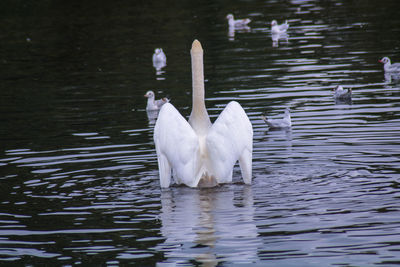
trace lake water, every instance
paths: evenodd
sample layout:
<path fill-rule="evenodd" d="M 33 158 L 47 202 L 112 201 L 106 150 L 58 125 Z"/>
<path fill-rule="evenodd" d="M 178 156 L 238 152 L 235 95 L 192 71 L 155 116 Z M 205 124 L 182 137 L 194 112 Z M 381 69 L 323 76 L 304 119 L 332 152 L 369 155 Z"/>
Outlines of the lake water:
<path fill-rule="evenodd" d="M 400 63 L 400 2 L 396 0 L 378 1 L 174 1 L 4 1 L 0 12 L 1 30 L 0 182 L 0 265 L 103 265 L 113 266 L 131 264 L 142 266 L 231 266 L 237 264 L 256 266 L 349 266 L 394 265 L 400 263 L 400 86 L 399 77 L 384 74 L 379 58 L 386 56 Z M 147 117 L 144 94 L 151 89 L 160 97 L 167 95 L 184 116 L 188 116 L 191 108 L 190 45 L 195 38 L 201 40 L 205 53 L 206 105 L 213 121 L 231 99 L 239 101 L 246 111 L 254 127 L 253 181 L 251 187 L 242 183 L 239 166 L 234 168 L 234 182 L 214 188 L 194 189 L 176 185 L 164 190 L 159 187 L 157 160 L 152 137 L 154 122 Z M 270 131 L 260 116 L 281 118 L 286 107 L 292 109 L 292 130 Z M 249 30 L 229 31 L 225 17 L 228 13 L 253 19 Z M 272 41 L 269 22 L 273 19 L 281 23 L 286 19 L 290 25 L 287 38 Z M 335 103 L 331 90 L 338 84 L 353 90 L 352 103 Z M 167 66 L 158 72 L 153 68 L 151 58 L 155 47 L 162 47 L 167 55 Z"/>

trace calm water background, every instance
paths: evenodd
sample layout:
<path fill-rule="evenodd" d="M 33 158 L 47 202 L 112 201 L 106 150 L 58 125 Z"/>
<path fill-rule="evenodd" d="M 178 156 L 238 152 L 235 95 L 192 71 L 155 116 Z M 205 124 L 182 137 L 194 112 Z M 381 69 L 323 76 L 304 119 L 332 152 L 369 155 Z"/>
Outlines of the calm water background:
<path fill-rule="evenodd" d="M 47 265 L 184 265 L 229 266 L 234 264 L 315 266 L 338 265 L 364 266 L 400 263 L 400 84 L 397 77 L 385 76 L 378 61 L 383 55 L 400 62 L 400 1 L 177 1 L 1 1 L 0 62 L 1 66 L 0 101 L 0 265 L 18 264 Z M 206 104 L 213 120 L 230 100 L 238 100 L 245 109 L 254 127 L 253 183 L 249 187 L 242 183 L 238 166 L 234 171 L 234 183 L 209 189 L 195 189 L 175 186 L 160 191 L 156 156 L 152 137 L 154 124 L 146 116 L 144 94 L 148 90 L 154 90 L 158 96 L 169 96 L 174 104 L 185 116 L 189 115 L 191 104 L 190 46 L 195 37 L 201 41 L 205 52 Z M 266 113 L 272 117 L 281 117 L 286 106 L 292 108 L 292 131 L 269 131 L 260 116 Z M 287 40 L 272 41 L 269 26 L 271 19 L 288 20 L 291 26 Z M 228 13 L 253 19 L 249 31 L 229 32 L 225 18 Z M 334 103 L 331 89 L 338 84 L 353 88 L 353 103 Z M 152 67 L 151 57 L 155 47 L 162 47 L 167 55 L 167 66 L 158 72 Z"/>

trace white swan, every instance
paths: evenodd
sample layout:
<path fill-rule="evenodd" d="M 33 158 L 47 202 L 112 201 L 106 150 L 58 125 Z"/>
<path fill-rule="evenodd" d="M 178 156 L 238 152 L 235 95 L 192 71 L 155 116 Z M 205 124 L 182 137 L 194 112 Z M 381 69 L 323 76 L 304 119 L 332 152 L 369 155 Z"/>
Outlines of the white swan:
<path fill-rule="evenodd" d="M 229 27 L 235 28 L 247 27 L 247 23 L 248 25 L 251 21 L 251 20 L 247 18 L 243 19 L 237 19 L 235 20 L 233 15 L 232 14 L 228 14 L 226 17 L 228 20 Z"/>
<path fill-rule="evenodd" d="M 168 98 L 164 98 L 157 100 L 155 100 L 155 95 L 153 91 L 149 91 L 143 96 L 149 99 L 147 99 L 147 104 L 146 109 L 147 111 L 158 110 L 164 105 L 164 104 L 169 102 L 169 100 Z"/>
<path fill-rule="evenodd" d="M 289 27 L 289 23 L 288 25 L 286 20 L 285 23 L 284 23 L 280 25 L 279 26 L 276 20 L 272 20 L 271 25 L 271 33 L 274 34 L 281 34 L 285 32 L 286 32 Z"/>
<path fill-rule="evenodd" d="M 265 116 L 262 116 L 262 118 L 267 125 L 268 125 L 270 129 L 281 129 L 290 128 L 292 124 L 291 121 L 291 117 L 289 108 L 286 108 L 285 111 L 284 118 L 280 119 L 270 119 Z"/>
<path fill-rule="evenodd" d="M 385 72 L 395 72 L 400 73 L 400 63 L 395 63 L 391 64 L 391 62 L 389 58 L 388 57 L 384 57 L 378 61 L 384 64 L 384 68 Z"/>
<path fill-rule="evenodd" d="M 252 145 L 253 131 L 252 126 L 245 112 L 238 102 L 233 101 L 228 104 L 214 123 L 211 123 L 205 106 L 204 97 L 203 51 L 200 42 L 195 40 L 192 45 L 191 53 L 192 63 L 192 81 L 193 85 L 192 100 L 192 111 L 188 121 L 176 110 L 174 106 L 168 103 L 161 108 L 154 130 L 154 138 L 158 161 L 161 188 L 170 187 L 172 171 L 176 183 L 186 185 L 190 187 L 205 186 L 213 186 L 220 183 L 227 183 L 232 181 L 233 168 L 238 159 L 243 179 L 246 184 L 251 184 L 252 176 Z"/>

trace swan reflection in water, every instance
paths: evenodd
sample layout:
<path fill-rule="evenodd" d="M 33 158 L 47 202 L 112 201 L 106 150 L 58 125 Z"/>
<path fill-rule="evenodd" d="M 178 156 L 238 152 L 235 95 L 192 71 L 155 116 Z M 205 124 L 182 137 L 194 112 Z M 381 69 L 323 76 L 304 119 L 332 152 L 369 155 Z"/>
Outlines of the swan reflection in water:
<path fill-rule="evenodd" d="M 226 185 L 215 188 L 192 189 L 185 187 L 176 187 L 162 191 L 161 196 L 162 211 L 160 216 L 162 224 L 161 233 L 166 239 L 158 250 L 164 251 L 165 263 L 180 262 L 184 260 L 188 262 L 194 260 L 208 266 L 216 266 L 221 261 L 228 261 L 238 263 L 250 263 L 258 260 L 257 255 L 258 248 L 262 246 L 258 237 L 258 232 L 254 220 L 254 211 L 252 191 L 251 187 L 242 185 L 236 190 L 232 190 L 235 185 Z"/>

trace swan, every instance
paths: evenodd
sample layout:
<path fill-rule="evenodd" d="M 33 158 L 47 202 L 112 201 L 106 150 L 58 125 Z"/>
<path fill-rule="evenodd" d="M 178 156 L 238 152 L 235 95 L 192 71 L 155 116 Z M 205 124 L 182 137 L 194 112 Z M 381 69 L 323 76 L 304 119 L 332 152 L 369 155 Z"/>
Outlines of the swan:
<path fill-rule="evenodd" d="M 251 20 L 247 18 L 245 19 L 237 19 L 235 20 L 233 15 L 232 14 L 228 14 L 226 17 L 228 20 L 229 27 L 235 28 L 235 27 L 239 28 L 242 27 L 247 27 L 247 23 L 248 25 L 251 21 Z"/>
<path fill-rule="evenodd" d="M 170 101 L 168 98 L 164 98 L 157 100 L 155 100 L 155 95 L 153 91 L 147 91 L 147 93 L 143 96 L 147 98 L 147 103 L 146 110 L 150 111 L 151 110 L 159 110 L 164 104 L 169 102 Z"/>
<path fill-rule="evenodd" d="M 396 72 L 400 73 L 400 63 L 395 63 L 391 64 L 391 62 L 389 58 L 388 57 L 384 57 L 378 61 L 384 64 L 384 68 L 385 72 Z"/>
<path fill-rule="evenodd" d="M 214 186 L 218 184 L 231 182 L 234 164 L 238 161 L 240 166 L 243 179 L 246 184 L 251 184 L 252 178 L 252 149 L 253 130 L 252 125 L 244 110 L 238 102 L 232 101 L 228 104 L 212 125 L 205 106 L 204 95 L 203 49 L 199 41 L 194 40 L 191 51 L 192 69 L 192 109 L 188 122 L 171 103 L 167 103 L 162 106 L 154 130 L 154 139 L 158 162 L 160 183 L 161 188 L 168 188 L 171 183 L 171 170 L 176 184 L 184 184 L 190 187 L 205 186 Z"/>
<path fill-rule="evenodd" d="M 289 27 L 289 25 L 286 20 L 284 24 L 278 25 L 277 21 L 276 20 L 272 20 L 271 25 L 271 33 L 274 34 L 280 34 L 286 32 Z"/>
<path fill-rule="evenodd" d="M 343 89 L 343 87 L 339 85 L 333 89 L 334 93 L 334 95 L 333 95 L 336 100 L 351 100 L 352 92 L 351 88 L 347 89 Z"/>
<path fill-rule="evenodd" d="M 164 67 L 166 66 L 166 61 L 167 61 L 165 53 L 163 52 L 162 48 L 156 48 L 154 53 L 152 57 L 153 66 L 156 70 L 160 70 Z"/>
<path fill-rule="evenodd" d="M 279 129 L 290 128 L 292 124 L 291 123 L 291 117 L 289 108 L 287 108 L 285 109 L 284 118 L 282 119 L 269 119 L 265 116 L 262 116 L 262 118 L 267 125 L 268 125 L 270 129 Z"/>

